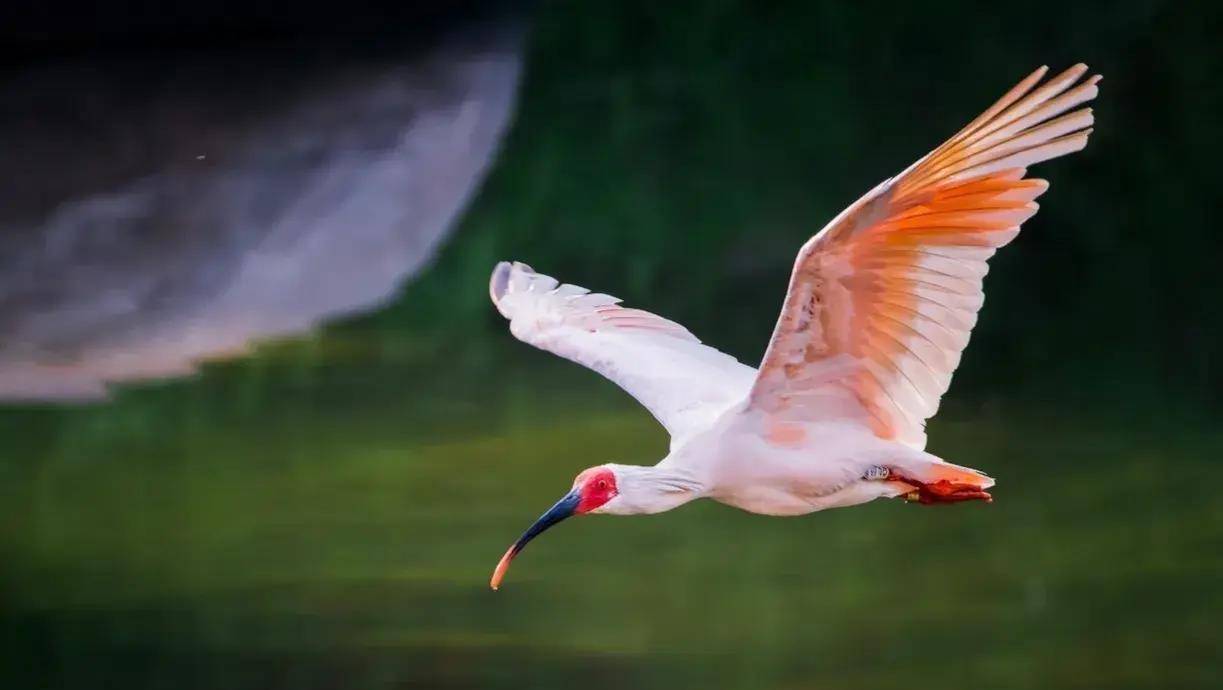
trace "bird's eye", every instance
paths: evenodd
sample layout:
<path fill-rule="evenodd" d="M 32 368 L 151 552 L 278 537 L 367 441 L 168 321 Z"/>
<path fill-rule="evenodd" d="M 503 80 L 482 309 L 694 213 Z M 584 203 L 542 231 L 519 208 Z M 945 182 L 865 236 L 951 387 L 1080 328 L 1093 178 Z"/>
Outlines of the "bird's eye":
<path fill-rule="evenodd" d="M 607 482 L 603 479 L 599 479 L 596 484 L 596 488 L 600 490 L 605 490 L 607 487 Z"/>

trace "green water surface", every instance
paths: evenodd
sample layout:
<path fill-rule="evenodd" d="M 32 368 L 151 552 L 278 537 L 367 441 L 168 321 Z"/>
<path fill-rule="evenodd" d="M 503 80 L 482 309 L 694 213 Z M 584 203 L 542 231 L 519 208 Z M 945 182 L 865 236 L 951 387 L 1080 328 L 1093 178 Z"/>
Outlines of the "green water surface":
<path fill-rule="evenodd" d="M 504 547 L 590 463 L 653 461 L 665 452 L 665 435 L 642 410 L 597 376 L 530 351 L 503 334 L 489 335 L 495 355 L 468 362 L 452 354 L 423 366 L 396 349 L 358 347 L 364 340 L 342 333 L 265 350 L 246 362 L 209 367 L 196 380 L 129 390 L 110 403 L 77 409 L 12 408 L 0 414 L 3 588 L 3 687 L 150 688 L 647 687 L 821 688 L 979 687 L 998 688 L 1212 687 L 1216 679 L 1223 517 L 1214 462 L 1223 443 L 1218 433 L 1075 421 L 1075 416 L 954 405 L 931 426 L 932 450 L 998 476 L 996 503 L 927 507 L 887 501 L 799 518 L 766 518 L 703 501 L 657 517 L 583 517 L 551 531 L 518 560 L 501 592 L 490 592 L 486 579 Z"/>

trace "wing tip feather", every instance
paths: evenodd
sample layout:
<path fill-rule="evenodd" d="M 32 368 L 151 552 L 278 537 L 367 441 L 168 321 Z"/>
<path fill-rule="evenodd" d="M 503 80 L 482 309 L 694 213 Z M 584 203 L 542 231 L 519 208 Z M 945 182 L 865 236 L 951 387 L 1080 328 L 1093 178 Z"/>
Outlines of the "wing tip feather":
<path fill-rule="evenodd" d="M 491 300 L 501 313 L 508 318 L 509 316 L 502 306 L 502 299 L 509 289 L 510 276 L 513 269 L 512 264 L 506 261 L 501 261 L 496 264 L 490 277 L 489 292 Z"/>
<path fill-rule="evenodd" d="M 536 281 L 541 280 L 556 283 L 551 277 L 539 275 L 530 265 L 516 261 L 500 261 L 495 265 L 490 277 L 489 288 L 490 298 L 500 313 L 507 318 L 513 318 L 505 299 L 506 296 L 525 289 L 529 291 L 535 289 Z"/>

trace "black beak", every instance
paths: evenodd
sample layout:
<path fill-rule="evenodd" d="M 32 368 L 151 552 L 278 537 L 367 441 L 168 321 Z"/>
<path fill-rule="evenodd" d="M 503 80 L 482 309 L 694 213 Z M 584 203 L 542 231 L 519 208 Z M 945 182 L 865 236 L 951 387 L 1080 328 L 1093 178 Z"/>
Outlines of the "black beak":
<path fill-rule="evenodd" d="M 490 586 L 493 590 L 497 590 L 513 558 L 534 538 L 552 526 L 573 515 L 581 499 L 580 494 L 575 490 L 567 494 L 542 515 L 535 522 L 506 552 L 499 562 L 495 569 L 490 582 Z"/>

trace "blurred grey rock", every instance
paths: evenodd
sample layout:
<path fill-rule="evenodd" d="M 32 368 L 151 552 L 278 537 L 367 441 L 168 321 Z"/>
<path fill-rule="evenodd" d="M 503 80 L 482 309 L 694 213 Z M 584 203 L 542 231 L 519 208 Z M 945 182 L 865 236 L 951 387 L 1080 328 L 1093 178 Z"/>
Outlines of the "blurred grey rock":
<path fill-rule="evenodd" d="M 465 30 L 406 58 L 343 59 L 320 55 L 301 60 L 235 53 L 220 59 L 204 55 L 165 64 L 132 61 L 101 65 L 64 63 L 29 69 L 0 82 L 0 146 L 5 183 L 0 188 L 0 399 L 75 399 L 105 396 L 107 382 L 188 374 L 198 360 L 242 353 L 253 340 L 305 331 L 328 318 L 378 306 L 427 262 L 479 184 L 510 118 L 520 70 L 520 32 L 514 27 L 481 26 Z"/>

